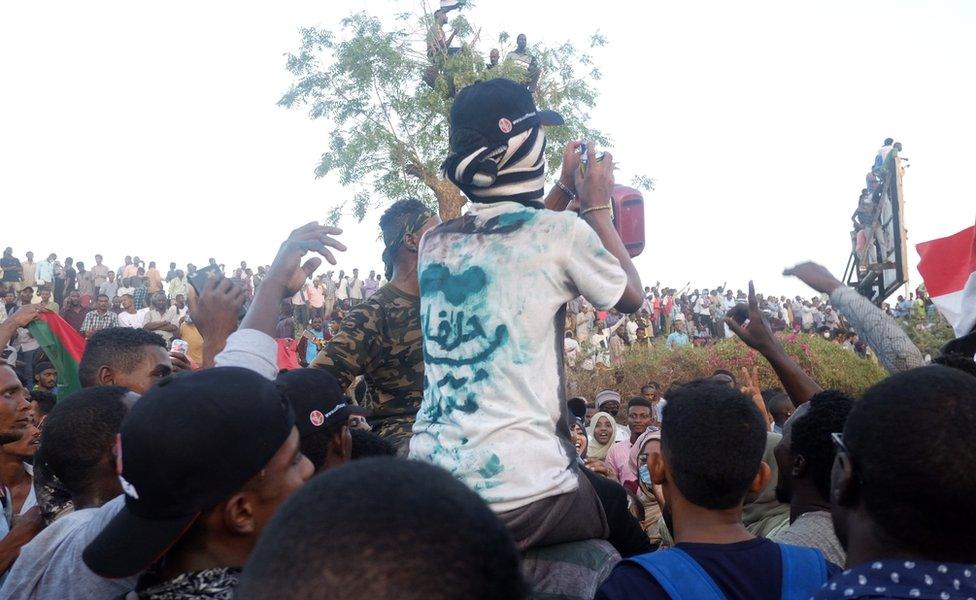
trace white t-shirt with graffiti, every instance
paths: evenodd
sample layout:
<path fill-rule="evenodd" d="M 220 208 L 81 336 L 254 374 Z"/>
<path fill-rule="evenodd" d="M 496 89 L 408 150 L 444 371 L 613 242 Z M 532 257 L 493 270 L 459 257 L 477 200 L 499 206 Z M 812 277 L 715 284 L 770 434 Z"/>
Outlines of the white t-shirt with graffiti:
<path fill-rule="evenodd" d="M 617 259 L 606 251 L 593 229 L 573 213 L 531 209 L 515 202 L 472 204 L 469 213 L 427 232 L 421 244 L 418 269 L 421 291 L 421 318 L 425 359 L 425 392 L 410 444 L 410 456 L 445 468 L 480 494 L 497 513 L 514 510 L 541 499 L 576 490 L 575 451 L 567 431 L 563 380 L 564 304 L 581 294 L 598 309 L 610 309 L 621 299 L 627 278 Z"/>

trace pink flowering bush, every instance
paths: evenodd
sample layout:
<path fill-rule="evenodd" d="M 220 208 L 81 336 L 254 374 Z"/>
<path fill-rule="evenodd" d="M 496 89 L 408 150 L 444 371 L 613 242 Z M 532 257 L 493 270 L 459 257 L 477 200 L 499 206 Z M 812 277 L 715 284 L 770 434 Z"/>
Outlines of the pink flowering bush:
<path fill-rule="evenodd" d="M 578 368 L 567 369 L 567 396 L 582 396 L 592 401 L 597 391 L 604 389 L 616 389 L 624 396 L 624 400 L 639 393 L 641 385 L 649 381 L 658 381 L 664 390 L 674 382 L 681 382 L 708 376 L 718 369 L 729 370 L 741 381 L 741 369 L 757 367 L 763 388 L 782 387 L 768 362 L 758 353 L 736 339 L 727 339 L 706 348 L 689 347 L 673 351 L 666 349 L 661 339 L 649 347 L 630 347 L 625 351 L 623 368 L 618 369 L 588 371 Z M 872 385 L 886 376 L 885 370 L 872 360 L 864 359 L 834 343 L 814 335 L 788 333 L 780 335 L 780 340 L 792 358 L 825 389 L 837 389 L 858 397 Z"/>

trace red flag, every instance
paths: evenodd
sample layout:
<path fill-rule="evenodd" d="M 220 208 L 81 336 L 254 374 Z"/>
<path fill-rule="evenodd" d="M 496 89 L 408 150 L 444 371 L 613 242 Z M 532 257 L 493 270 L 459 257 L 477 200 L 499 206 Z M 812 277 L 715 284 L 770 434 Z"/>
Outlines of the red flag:
<path fill-rule="evenodd" d="M 916 249 L 921 259 L 918 268 L 925 282 L 928 293 L 933 302 L 953 327 L 957 336 L 962 336 L 970 332 L 976 324 L 976 225 L 951 236 L 917 244 Z"/>

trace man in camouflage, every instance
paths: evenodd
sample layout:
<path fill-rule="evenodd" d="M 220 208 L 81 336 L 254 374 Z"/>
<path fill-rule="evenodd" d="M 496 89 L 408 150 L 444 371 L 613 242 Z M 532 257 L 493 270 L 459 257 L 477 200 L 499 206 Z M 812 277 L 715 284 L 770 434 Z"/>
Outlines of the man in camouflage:
<path fill-rule="evenodd" d="M 383 256 L 388 283 L 369 298 L 351 309 L 342 320 L 337 333 L 309 366 L 326 369 L 336 377 L 344 389 L 348 388 L 359 375 L 363 376 L 369 389 L 363 403 L 371 413 L 370 421 L 374 432 L 395 444 L 401 456 L 406 454 L 414 420 L 423 398 L 424 366 L 420 320 L 419 283 L 417 273 L 417 249 L 424 233 L 440 222 L 438 217 L 418 200 L 406 199 L 393 204 L 379 220 L 385 245 Z"/>

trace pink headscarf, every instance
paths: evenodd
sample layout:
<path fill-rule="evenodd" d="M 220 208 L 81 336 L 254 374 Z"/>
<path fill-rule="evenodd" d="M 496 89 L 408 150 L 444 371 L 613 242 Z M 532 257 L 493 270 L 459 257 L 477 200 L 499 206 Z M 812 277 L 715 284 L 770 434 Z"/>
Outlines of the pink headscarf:
<path fill-rule="evenodd" d="M 649 441 L 654 440 L 660 441 L 661 437 L 661 431 L 658 427 L 649 426 L 645 432 L 639 436 L 635 442 L 631 447 L 629 461 L 634 473 L 639 473 L 638 457 L 644 447 Z"/>

